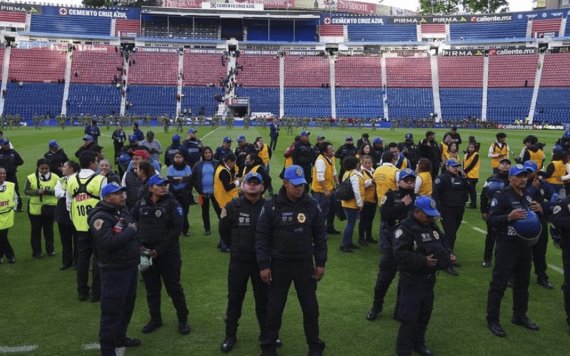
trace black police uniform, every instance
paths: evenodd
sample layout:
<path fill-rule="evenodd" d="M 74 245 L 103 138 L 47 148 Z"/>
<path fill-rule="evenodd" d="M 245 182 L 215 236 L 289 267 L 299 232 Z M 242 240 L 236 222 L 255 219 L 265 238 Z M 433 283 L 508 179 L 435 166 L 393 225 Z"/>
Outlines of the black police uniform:
<path fill-rule="evenodd" d="M 394 233 L 396 226 L 403 220 L 407 218 L 409 214 L 414 208 L 413 202 L 415 199 L 414 189 L 403 189 L 401 188 L 397 191 L 388 191 L 383 199 L 380 209 L 381 219 L 383 223 L 382 226 L 381 246 L 383 254 L 380 260 L 380 269 L 378 273 L 374 290 L 374 295 L 373 306 L 371 310 L 367 315 L 367 319 L 374 320 L 377 314 L 382 311 L 386 293 L 397 272 L 397 264 L 393 254 Z M 400 200 L 409 194 L 413 201 L 410 205 L 406 205 Z M 394 314 L 396 315 L 398 308 L 398 300 L 397 298 Z"/>
<path fill-rule="evenodd" d="M 532 200 L 531 196 L 525 191 L 521 197 L 510 185 L 503 190 L 495 193 L 490 206 L 488 220 L 489 226 L 495 229 L 496 235 L 495 265 L 492 274 L 492 279 L 489 286 L 487 305 L 487 323 L 498 323 L 501 301 L 508 282 L 512 277 L 513 287 L 513 319 L 525 318 L 528 307 L 528 291 L 531 263 L 532 248 L 520 242 L 515 230 L 508 220 L 508 214 L 518 208 L 528 209 L 529 204 Z"/>
<path fill-rule="evenodd" d="M 180 152 L 183 156 L 185 156 L 185 152 L 182 147 L 181 143 L 177 142 L 176 142 L 169 145 L 165 151 L 164 159 L 165 165 L 165 166 L 169 166 L 173 164 L 175 155 Z"/>
<path fill-rule="evenodd" d="M 414 216 L 410 216 L 398 225 L 394 233 L 394 256 L 400 273 L 399 286 L 399 299 L 398 318 L 400 322 L 396 351 L 398 355 L 411 355 L 413 350 L 418 351 L 425 348 L 425 333 L 432 313 L 434 298 L 434 289 L 437 269 L 446 269 L 451 266 L 450 251 L 443 246 L 441 239 L 443 235 L 435 223 L 424 225 L 419 223 Z M 439 260 L 436 267 L 428 267 L 426 256 L 432 255 Z"/>
<path fill-rule="evenodd" d="M 135 305 L 139 257 L 139 243 L 136 229 L 128 226 L 131 219 L 126 209 L 118 209 L 114 206 L 101 201 L 90 211 L 88 219 L 92 238 L 98 254 L 98 261 L 101 283 L 101 314 L 99 338 L 102 355 L 115 355 L 115 348 L 124 346 L 130 341 L 126 335 L 127 330 Z"/>
<path fill-rule="evenodd" d="M 570 197 L 567 197 L 553 206 L 551 220 L 554 226 L 561 235 L 560 246 L 562 250 L 562 258 L 564 274 L 564 282 L 562 288 L 564 300 L 564 305 L 566 313 L 568 328 L 570 334 L 570 207 Z"/>
<path fill-rule="evenodd" d="M 175 307 L 179 324 L 186 324 L 188 315 L 185 297 L 180 281 L 182 264 L 179 240 L 183 221 L 183 209 L 170 193 L 155 203 L 150 200 L 149 193 L 137 202 L 132 210 L 134 220 L 138 223 L 139 239 L 142 246 L 151 250 L 156 250 L 158 257 L 153 259 L 153 265 L 142 273 L 147 293 L 147 298 L 151 319 L 158 326 L 162 325 L 161 310 L 161 291 L 163 283 Z"/>
<path fill-rule="evenodd" d="M 134 168 L 130 168 L 132 169 L 127 170 L 124 176 L 125 185 L 126 191 L 126 205 L 128 209 L 132 209 L 135 205 L 138 199 L 139 192 L 141 188 L 142 184 L 134 170 Z"/>
<path fill-rule="evenodd" d="M 443 242 L 446 247 L 453 251 L 454 249 L 457 233 L 463 219 L 469 184 L 465 178 L 458 175 L 453 175 L 446 170 L 435 179 L 432 198 L 436 201 L 438 210 L 440 211 L 442 219 L 442 225 L 445 232 L 445 237 Z"/>
<path fill-rule="evenodd" d="M 260 270 L 271 268 L 272 280 L 269 289 L 269 297 L 267 311 L 266 334 L 261 346 L 264 354 L 271 355 L 275 354 L 276 342 L 281 324 L 283 310 L 285 306 L 290 285 L 294 282 L 298 297 L 303 313 L 303 320 L 306 340 L 309 346 L 310 354 L 321 355 L 325 345 L 319 338 L 319 326 L 318 321 L 319 311 L 316 293 L 317 283 L 314 273 L 314 263 L 320 267 L 324 267 L 327 259 L 327 242 L 325 220 L 316 201 L 309 197 L 306 193 L 295 202 L 288 200 L 284 186 L 277 196 L 265 204 L 258 221 L 256 235 L 256 254 Z"/>
<path fill-rule="evenodd" d="M 488 178 L 481 192 L 480 199 L 480 210 L 481 214 L 486 214 L 488 215 L 492 198 L 493 192 L 489 192 L 487 188 L 488 184 L 492 182 L 499 182 L 504 184 L 506 188 L 509 184 L 508 174 L 502 174 L 494 174 Z M 487 233 L 485 241 L 484 251 L 484 255 L 483 259 L 485 264 L 485 266 L 489 266 L 492 259 L 494 246 L 495 246 L 496 234 L 494 228 L 489 225 L 489 221 L 488 218 L 486 222 L 487 228 Z"/>
<path fill-rule="evenodd" d="M 371 148 L 370 154 L 372 158 L 373 162 L 373 167 L 374 169 L 380 166 L 382 155 L 384 151 L 383 147 L 379 147 L 375 145 L 374 144 Z"/>
<path fill-rule="evenodd" d="M 0 166 L 5 168 L 6 172 L 6 180 L 15 184 L 15 191 L 19 198 L 21 196 L 19 190 L 19 186 L 17 176 L 17 167 L 23 165 L 24 162 L 18 152 L 13 149 L 0 149 Z M 18 199 L 17 206 L 17 211 L 22 211 L 22 199 Z"/>
<path fill-rule="evenodd" d="M 116 129 L 113 133 L 111 139 L 112 137 L 114 148 L 114 156 L 116 160 L 120 155 L 122 151 L 124 144 L 127 140 L 127 138 L 126 133 L 122 130 Z"/>
<path fill-rule="evenodd" d="M 357 152 L 357 148 L 351 143 L 350 144 L 346 143 L 345 144 L 338 148 L 336 152 L 335 153 L 335 158 L 339 159 L 339 161 L 341 164 L 341 168 L 339 172 L 338 177 L 343 177 L 345 172 L 344 168 L 342 164 L 343 160 L 347 157 L 353 157 L 355 156 Z"/>
<path fill-rule="evenodd" d="M 401 142 L 398 146 L 400 151 L 404 153 L 405 157 L 409 160 L 411 166 L 407 168 L 415 169 L 416 166 L 420 158 L 420 153 L 418 145 L 413 142 L 413 140 L 409 141 Z"/>
<path fill-rule="evenodd" d="M 191 167 L 197 162 L 201 159 L 201 157 L 203 146 L 201 140 L 197 139 L 190 139 L 184 141 L 182 145 L 182 151 L 184 152 L 185 156 L 186 163 Z"/>
<path fill-rule="evenodd" d="M 62 148 L 60 148 L 56 151 L 51 151 L 51 150 L 44 154 L 44 158 L 48 161 L 48 165 L 51 172 L 57 174 L 58 176 L 62 176 L 61 168 L 66 161 L 68 161 L 68 157 Z"/>
<path fill-rule="evenodd" d="M 547 263 L 546 258 L 548 242 L 548 222 L 546 217 L 544 214 L 539 216 L 542 226 L 542 230 L 537 243 L 532 246 L 532 254 L 535 274 L 536 274 L 538 283 L 548 289 L 552 288 L 547 273 Z M 544 206 L 550 205 L 550 203 L 546 201 L 542 187 L 537 188 L 533 186 L 533 182 L 529 180 L 526 188 L 528 195 L 531 195 L 532 200 L 537 202 Z"/>
<path fill-rule="evenodd" d="M 439 145 L 435 141 L 430 141 L 426 138 L 420 142 L 419 147 L 421 157 L 426 158 L 432 163 L 432 177 L 434 178 L 438 175 L 440 167 L 441 157 L 441 151 Z"/>
<path fill-rule="evenodd" d="M 85 135 L 89 135 L 93 137 L 95 143 L 97 143 L 100 136 L 101 135 L 99 127 L 95 124 L 94 125 L 90 125 L 85 127 L 84 132 Z"/>
<path fill-rule="evenodd" d="M 213 156 L 214 159 L 221 162 L 226 155 L 233 152 L 232 151 L 231 148 L 229 148 L 227 149 L 222 146 L 218 146 L 215 151 L 214 155 Z"/>
<path fill-rule="evenodd" d="M 313 149 L 309 142 L 304 142 L 300 141 L 295 144 L 292 156 L 293 160 L 293 164 L 301 166 L 304 172 L 305 179 L 310 187 L 312 180 L 312 167 L 316 159 Z"/>
<path fill-rule="evenodd" d="M 238 142 L 238 147 L 236 147 L 234 151 L 234 155 L 236 156 L 236 164 L 240 170 L 237 171 L 241 172 L 245 166 L 245 159 L 248 154 L 258 153 L 254 145 L 250 143 L 246 143 L 243 147 L 240 147 Z"/>
<path fill-rule="evenodd" d="M 255 301 L 255 310 L 260 329 L 260 340 L 264 338 L 264 325 L 266 317 L 267 299 L 267 285 L 262 282 L 256 258 L 255 241 L 255 232 L 258 218 L 265 201 L 261 198 L 254 204 L 244 197 L 239 197 L 227 204 L 220 217 L 219 226 L 220 235 L 225 244 L 230 247 L 230 258 L 228 274 L 228 302 L 226 316 L 226 337 L 235 340 L 239 320 L 241 316 L 243 302 L 247 288 L 247 283 L 251 279 Z"/>

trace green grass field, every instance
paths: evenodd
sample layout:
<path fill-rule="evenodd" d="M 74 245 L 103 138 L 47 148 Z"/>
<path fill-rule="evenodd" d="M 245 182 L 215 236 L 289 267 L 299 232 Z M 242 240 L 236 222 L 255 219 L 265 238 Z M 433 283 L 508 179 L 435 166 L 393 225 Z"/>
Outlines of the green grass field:
<path fill-rule="evenodd" d="M 512 295 L 508 289 L 503 302 L 502 323 L 508 334 L 507 338 L 496 338 L 486 329 L 485 316 L 486 294 L 492 269 L 481 268 L 485 226 L 478 211 L 467 209 L 464 223 L 459 231 L 456 252 L 462 264 L 459 278 L 442 273 L 438 277 L 434 310 L 427 334 L 427 345 L 438 355 L 567 355 L 570 347 L 561 292 L 561 253 L 550 244 L 548 252 L 549 274 L 556 289 L 548 291 L 537 285 L 535 275 L 531 274 L 529 317 L 540 325 L 541 331 L 535 332 L 510 324 Z M 6 347 L 37 345 L 34 355 L 94 355 L 99 351 L 83 349 L 83 345 L 98 343 L 99 304 L 77 301 L 74 270 L 60 271 L 59 237 L 55 226 L 57 257 L 32 259 L 31 254 L 29 221 L 26 213 L 18 213 L 15 227 L 8 234 L 17 256 L 16 265 L 0 264 L 0 353 L 7 351 Z M 141 334 L 141 328 L 149 319 L 143 284 L 139 284 L 136 309 L 129 330 L 129 336 L 142 339 L 143 346 L 125 351 L 130 355 L 220 355 L 219 347 L 225 332 L 224 317 L 226 305 L 228 255 L 217 251 L 216 223 L 211 237 L 204 237 L 199 207 L 190 207 L 191 238 L 181 238 L 183 262 L 182 280 L 190 311 L 189 320 L 193 329 L 189 337 L 178 334 L 175 312 L 169 299 L 163 292 L 163 327 L 150 335 Z M 379 251 L 377 246 L 364 247 L 352 255 L 339 252 L 340 235 L 329 236 L 329 258 L 325 277 L 318 285 L 321 337 L 327 344 L 326 355 L 395 355 L 395 341 L 399 324 L 391 319 L 395 295 L 395 287 L 389 291 L 384 311 L 374 323 L 365 320 L 365 313 L 371 305 L 373 288 L 378 269 Z M 82 131 L 78 128 L 35 130 L 31 127 L 4 131 L 26 162 L 19 172 L 20 184 L 23 190 L 26 175 L 33 172 L 36 160 L 45 153 L 49 139 L 56 139 L 71 157 L 81 142 Z M 280 351 L 282 355 L 304 355 L 306 351 L 300 308 L 292 287 L 280 335 L 284 345 Z M 255 320 L 251 293 L 247 294 L 238 335 L 238 342 L 232 355 L 254 355 L 259 353 L 257 324 Z M 199 137 L 208 145 L 215 148 L 227 134 L 233 137 L 243 133 L 252 142 L 256 136 L 264 136 L 269 141 L 268 129 L 252 128 L 248 131 L 236 128 L 229 132 L 223 128 L 212 131 L 208 128 L 199 128 Z M 483 130 L 459 130 L 465 142 L 473 134 L 482 144 L 481 150 L 483 158 L 480 182 L 491 174 L 486 152 L 497 131 Z M 271 171 L 276 187 L 280 185 L 278 175 L 283 164 L 282 151 L 294 139 L 282 129 Z M 344 136 L 351 134 L 357 139 L 362 131 L 355 129 L 312 130 L 312 138 L 321 133 L 337 147 L 344 142 Z M 392 130 L 369 131 L 371 137 L 381 136 L 385 143 L 402 141 L 406 130 Z M 527 131 L 509 131 L 507 140 L 512 150 L 518 154 Z M 551 152 L 552 145 L 561 132 L 532 132 L 547 144 L 545 151 Z M 107 156 L 112 157 L 111 131 L 103 128 L 101 141 Z M 164 135 L 162 128 L 154 127 L 158 139 L 166 148 L 174 131 Z M 425 129 L 413 129 L 416 141 L 424 137 Z M 436 130 L 439 141 L 445 130 Z M 336 228 L 341 229 L 344 225 L 336 220 Z M 376 216 L 374 232 L 380 219 Z"/>

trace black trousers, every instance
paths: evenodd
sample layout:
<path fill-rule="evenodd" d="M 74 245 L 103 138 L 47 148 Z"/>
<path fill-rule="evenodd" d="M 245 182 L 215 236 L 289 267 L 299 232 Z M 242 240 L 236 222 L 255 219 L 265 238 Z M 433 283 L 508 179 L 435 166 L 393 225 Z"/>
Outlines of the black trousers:
<path fill-rule="evenodd" d="M 333 231 L 334 229 L 334 220 L 336 215 L 337 209 L 337 199 L 333 196 L 335 195 L 331 194 L 329 208 L 327 216 L 327 231 Z"/>
<path fill-rule="evenodd" d="M 271 136 L 270 138 L 270 142 L 269 147 L 274 153 L 275 151 L 278 139 L 278 136 Z"/>
<path fill-rule="evenodd" d="M 175 198 L 181 206 L 184 214 L 182 218 L 183 222 L 183 225 L 182 232 L 185 233 L 189 231 L 189 223 L 188 218 L 190 202 L 190 194 L 178 193 L 180 194 L 174 193 L 173 194 Z"/>
<path fill-rule="evenodd" d="M 445 233 L 445 237 L 443 242 L 444 246 L 454 251 L 454 248 L 457 236 L 457 232 L 460 228 L 464 213 L 466 207 L 462 206 L 463 207 L 442 207 L 440 212 L 442 217 L 442 225 Z"/>
<path fill-rule="evenodd" d="M 62 248 L 62 266 L 77 265 L 77 257 L 78 253 L 77 244 L 77 232 L 72 224 L 68 224 L 58 223 L 58 227 L 59 231 Z"/>
<path fill-rule="evenodd" d="M 17 177 L 16 173 L 7 175 L 6 180 L 15 184 L 15 191 L 19 198 L 20 197 L 22 196 L 19 191 L 19 185 Z M 20 211 L 22 210 L 22 199 L 20 198 L 17 203 L 17 210 Z"/>
<path fill-rule="evenodd" d="M 202 218 L 205 231 L 209 232 L 211 231 L 210 212 L 210 201 L 218 218 L 221 212 L 221 209 L 218 204 L 213 197 L 213 195 L 202 195 L 203 199 L 202 200 L 203 202 L 201 207 L 202 213 Z"/>
<path fill-rule="evenodd" d="M 171 299 L 176 310 L 179 322 L 187 322 L 188 312 L 184 292 L 180 282 L 182 262 L 179 249 L 177 251 L 169 252 L 153 260 L 153 265 L 142 273 L 143 278 L 147 294 L 147 301 L 151 318 L 157 320 L 161 320 L 161 292 L 163 283 L 166 290 Z"/>
<path fill-rule="evenodd" d="M 531 264 L 531 255 L 532 249 L 514 240 L 507 240 L 508 237 L 498 236 L 496 241 L 495 264 L 492 274 L 492 279 L 489 286 L 487 304 L 487 321 L 499 321 L 500 309 L 501 301 L 510 278 L 512 278 L 513 284 L 513 317 L 525 315 L 528 308 L 528 292 Z"/>
<path fill-rule="evenodd" d="M 298 298 L 303 314 L 303 323 L 306 340 L 310 350 L 320 350 L 324 349 L 324 344 L 319 338 L 319 308 L 316 294 L 317 282 L 314 275 L 314 268 L 313 261 L 309 259 L 300 261 L 287 261 L 273 260 L 271 265 L 272 279 L 268 292 L 269 296 L 267 311 L 266 330 L 266 336 L 261 345 L 263 353 L 268 355 L 275 354 L 276 344 L 282 322 L 283 311 L 287 300 L 288 293 L 291 283 L 294 283 Z"/>
<path fill-rule="evenodd" d="M 373 307 L 379 310 L 383 310 L 384 298 L 397 272 L 397 263 L 394 257 L 393 250 L 390 248 L 383 248 L 383 254 L 380 260 L 379 269 L 374 290 L 374 296 Z M 398 286 L 397 298 L 394 312 L 395 316 L 399 308 L 399 304 L 400 286 Z"/>
<path fill-rule="evenodd" d="M 485 239 L 484 252 L 484 261 L 491 262 L 495 245 L 496 235 L 494 228 L 490 227 L 487 221 L 487 234 Z"/>
<path fill-rule="evenodd" d="M 477 204 L 477 197 L 476 186 L 478 182 L 478 179 L 474 178 L 466 178 L 469 183 L 468 187 L 468 191 L 470 203 L 471 206 L 476 206 Z"/>
<path fill-rule="evenodd" d="M 88 283 L 89 275 L 89 270 L 91 267 L 92 278 L 91 295 L 96 298 L 100 296 L 100 277 L 99 273 L 98 260 L 93 246 L 93 242 L 89 232 L 77 231 L 77 249 L 78 253 L 77 264 L 77 290 L 79 295 L 88 295 L 90 290 Z"/>
<path fill-rule="evenodd" d="M 434 295 L 435 275 L 412 276 L 401 272 L 399 281 L 400 291 L 400 307 L 398 310 L 398 316 L 400 324 L 397 340 L 396 350 L 398 355 L 405 356 L 411 355 L 414 348 L 421 346 L 425 344 L 425 333 L 432 314 L 434 299 Z"/>
<path fill-rule="evenodd" d="M 372 228 L 377 206 L 375 203 L 366 203 L 365 201 L 363 208 L 360 213 L 360 219 L 358 229 L 359 236 L 359 240 L 365 240 L 369 241 L 373 238 L 372 235 Z"/>
<path fill-rule="evenodd" d="M 126 338 L 127 329 L 133 313 L 135 305 L 138 271 L 138 267 L 135 266 L 123 269 L 100 269 L 101 283 L 101 312 L 99 336 L 101 351 L 101 355 L 106 356 L 115 356 L 115 348 L 122 346 Z"/>
<path fill-rule="evenodd" d="M 532 248 L 532 255 L 535 273 L 538 279 L 549 279 L 546 273 L 547 267 L 546 257 L 548 241 L 548 223 L 543 220 L 541 234 L 538 241 Z"/>
<path fill-rule="evenodd" d="M 2 229 L 4 230 L 0 230 L 0 258 L 3 258 L 5 255 L 8 259 L 16 257 L 15 256 L 15 255 L 12 247 L 8 239 L 8 233 L 9 229 Z"/>
<path fill-rule="evenodd" d="M 42 231 L 45 241 L 45 247 L 48 254 L 55 252 L 54 245 L 53 221 L 53 217 L 50 217 L 42 215 L 32 215 L 28 214 L 31 225 L 31 241 L 32 253 L 34 256 L 38 256 L 42 254 L 42 242 L 41 244 Z"/>
<path fill-rule="evenodd" d="M 264 326 L 266 318 L 266 314 L 268 295 L 268 286 L 261 281 L 258 264 L 255 260 L 247 262 L 232 257 L 229 262 L 228 279 L 228 302 L 225 323 L 226 321 L 226 336 L 236 337 L 238 322 L 241 316 L 243 303 L 247 289 L 247 283 L 251 280 L 255 302 L 255 310 L 260 329 L 260 339 L 264 340 Z"/>
<path fill-rule="evenodd" d="M 561 246 L 562 248 L 562 258 L 564 274 L 564 280 L 562 288 L 564 300 L 564 304 L 567 318 L 566 321 L 570 327 L 570 241 L 564 241 Z"/>

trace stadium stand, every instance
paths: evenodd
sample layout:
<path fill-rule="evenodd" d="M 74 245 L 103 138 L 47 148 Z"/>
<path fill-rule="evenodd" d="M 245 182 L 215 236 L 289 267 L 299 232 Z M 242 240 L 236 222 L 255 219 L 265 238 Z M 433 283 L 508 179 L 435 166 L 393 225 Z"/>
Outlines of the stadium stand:
<path fill-rule="evenodd" d="M 405 88 L 423 88 L 432 86 L 430 59 L 426 57 L 422 58 L 410 57 L 401 57 L 397 58 L 386 58 L 387 74 L 387 83 L 388 87 Z"/>
<path fill-rule="evenodd" d="M 215 115 L 217 111 L 217 103 L 214 97 L 221 92 L 219 88 L 202 86 L 200 87 L 184 87 L 183 90 L 184 97 L 183 100 L 183 107 L 186 108 L 191 107 L 193 115 L 197 115 L 199 112 L 201 107 L 204 106 L 205 112 L 207 116 Z"/>
<path fill-rule="evenodd" d="M 15 23 L 25 23 L 26 21 L 26 13 L 19 12 L 1 11 L 0 12 L 0 22 Z"/>
<path fill-rule="evenodd" d="M 319 34 L 321 37 L 326 36 L 343 37 L 344 35 L 344 26 L 342 25 L 321 25 L 319 30 Z"/>
<path fill-rule="evenodd" d="M 117 53 L 114 46 L 100 46 L 88 51 L 75 50 L 73 54 L 71 83 L 91 83 L 108 84 L 112 83 L 114 76 L 121 76 L 122 59 L 119 53 Z"/>
<path fill-rule="evenodd" d="M 440 95 L 442 114 L 442 118 L 449 120 L 454 120 L 463 119 L 469 117 L 480 117 L 482 109 L 482 100 L 483 92 L 482 88 L 477 89 L 463 88 L 456 88 L 452 89 L 440 89 Z"/>
<path fill-rule="evenodd" d="M 190 53 L 186 51 L 184 54 L 184 68 L 183 72 L 184 76 L 184 84 L 190 86 L 204 86 L 211 83 L 218 85 L 221 78 L 226 78 L 228 69 L 227 67 L 222 65 L 221 57 L 223 53 L 214 54 Z"/>
<path fill-rule="evenodd" d="M 31 21 L 30 32 L 39 33 L 53 33 L 73 35 L 90 35 L 111 36 L 111 18 L 101 17 L 79 16 L 61 16 L 39 15 L 33 15 Z"/>
<path fill-rule="evenodd" d="M 52 117 L 60 114 L 63 96 L 64 84 L 28 83 L 26 83 L 21 86 L 17 83 L 8 83 L 7 88 L 7 92 L 4 111 L 4 115 L 20 115 L 23 119 L 31 120 L 34 115 L 48 115 Z"/>
<path fill-rule="evenodd" d="M 541 81 L 541 87 L 570 87 L 570 66 L 570 53 L 550 53 L 545 56 L 545 60 Z"/>
<path fill-rule="evenodd" d="M 129 84 L 156 85 L 171 85 L 176 86 L 178 78 L 178 53 L 174 52 L 168 53 L 164 53 L 144 52 L 138 51 L 130 58 L 129 73 Z"/>
<path fill-rule="evenodd" d="M 110 84 L 106 85 L 96 84 L 92 85 L 84 84 L 71 84 L 67 104 L 67 115 L 78 115 L 82 114 L 101 115 L 110 115 L 120 113 L 121 93 L 120 88 Z"/>
<path fill-rule="evenodd" d="M 138 20 L 116 19 L 115 32 L 115 36 L 120 37 L 136 37 L 134 35 L 139 35 L 140 33 L 141 22 Z"/>
<path fill-rule="evenodd" d="M 541 81 L 541 87 L 538 94 L 537 103 L 535 111 L 535 120 L 539 122 L 546 122 L 555 123 L 568 122 L 570 114 L 570 71 L 567 70 L 570 68 L 570 53 L 550 53 L 545 56 L 544 66 Z"/>
<path fill-rule="evenodd" d="M 364 118 L 362 119 L 377 118 L 383 116 L 382 90 L 378 88 L 336 88 L 336 108 L 337 116 L 343 118 Z"/>
<path fill-rule="evenodd" d="M 468 22 L 464 23 L 452 23 L 450 26 L 450 36 L 452 40 L 494 39 L 517 38 L 526 38 L 527 23 L 526 19 L 524 21 L 520 20 L 514 20 L 510 22 L 478 23 L 472 23 Z"/>
<path fill-rule="evenodd" d="M 337 56 L 335 63 L 335 78 L 337 87 L 364 88 L 380 88 L 382 81 L 381 77 L 380 58 L 376 56 Z"/>
<path fill-rule="evenodd" d="M 450 120 L 462 119 L 468 117 L 480 117 L 482 110 L 483 83 L 483 56 L 475 57 L 438 57 L 438 66 L 440 90 L 440 99 L 443 119 Z"/>
<path fill-rule="evenodd" d="M 417 41 L 417 32 L 416 25 L 397 25 L 385 24 L 383 25 L 379 24 L 375 25 L 367 24 L 347 24 L 349 41 L 360 42 L 377 42 L 381 43 L 392 42 L 413 42 Z"/>
<path fill-rule="evenodd" d="M 236 94 L 240 97 L 245 97 L 250 98 L 250 105 L 254 110 L 256 112 L 270 112 L 276 115 L 280 114 L 279 113 L 279 88 L 272 87 L 272 88 L 267 87 L 265 88 L 259 87 L 255 88 L 245 87 L 241 87 L 236 90 Z"/>
<path fill-rule="evenodd" d="M 389 88 L 387 90 L 389 112 L 391 118 L 401 119 L 402 118 L 427 118 L 433 111 L 433 92 L 431 88 Z"/>
<path fill-rule="evenodd" d="M 320 87 L 321 85 L 329 83 L 329 63 L 327 57 L 319 55 L 308 55 L 304 56 L 292 55 L 285 55 L 285 87 Z"/>
<path fill-rule="evenodd" d="M 128 113 L 135 115 L 153 115 L 151 116 L 166 114 L 172 116 L 175 114 L 176 108 L 176 94 L 177 90 L 176 86 L 153 86 L 131 85 L 128 88 L 128 92 L 127 97 L 132 106 L 128 108 Z"/>
<path fill-rule="evenodd" d="M 542 37 L 546 34 L 553 34 L 557 37 L 560 31 L 561 22 L 561 18 L 553 18 L 555 19 L 533 20 L 532 23 L 532 27 L 531 29 L 532 37 Z"/>
<path fill-rule="evenodd" d="M 285 115 L 295 117 L 327 118 L 331 116 L 331 107 L 330 88 L 285 88 Z"/>
<path fill-rule="evenodd" d="M 446 25 L 444 24 L 421 24 L 421 33 L 424 34 L 441 34 L 441 33 L 445 34 L 446 32 Z"/>
<path fill-rule="evenodd" d="M 525 80 L 528 87 L 533 87 L 538 61 L 538 55 L 515 55 L 511 56 L 489 56 L 489 88 L 503 88 L 507 87 L 520 88 L 525 86 Z"/>
<path fill-rule="evenodd" d="M 11 52 L 11 57 L 9 69 L 9 77 L 12 81 L 35 82 L 55 82 L 64 79 L 66 63 L 66 53 L 61 51 L 45 48 L 23 49 L 14 48 Z"/>
<path fill-rule="evenodd" d="M 513 89 L 511 88 L 489 88 L 488 97 L 488 106 L 487 115 L 489 120 L 501 123 L 511 123 L 515 120 L 521 120 L 527 117 L 529 113 L 530 106 L 533 90 L 532 88 Z"/>
<path fill-rule="evenodd" d="M 237 78 L 238 83 L 242 84 L 247 87 L 279 87 L 279 58 L 275 55 L 250 55 L 246 52 L 241 54 L 237 61 L 239 66 L 243 66 L 243 69 L 239 71 Z"/>

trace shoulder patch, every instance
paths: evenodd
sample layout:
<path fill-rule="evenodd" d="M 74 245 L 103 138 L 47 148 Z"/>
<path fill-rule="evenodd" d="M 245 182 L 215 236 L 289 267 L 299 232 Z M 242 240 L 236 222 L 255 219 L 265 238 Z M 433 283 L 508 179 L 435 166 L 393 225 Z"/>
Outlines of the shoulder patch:
<path fill-rule="evenodd" d="M 102 219 L 97 219 L 93 222 L 93 226 L 97 231 L 101 229 L 104 222 Z"/>
<path fill-rule="evenodd" d="M 225 218 L 227 216 L 227 212 L 225 208 L 224 207 L 221 211 L 220 216 L 220 218 Z"/>
<path fill-rule="evenodd" d="M 401 229 L 397 229 L 394 234 L 395 238 L 397 239 L 401 237 L 403 233 L 403 230 Z"/>
<path fill-rule="evenodd" d="M 562 207 L 558 205 L 553 208 L 553 213 L 554 215 L 559 213 L 562 209 Z"/>
<path fill-rule="evenodd" d="M 440 178 L 436 178 L 434 182 L 436 184 L 440 184 L 441 183 L 441 179 Z"/>
<path fill-rule="evenodd" d="M 381 200 L 381 205 L 385 205 L 383 204 L 387 201 L 387 197 L 388 196 L 384 195 Z"/>
<path fill-rule="evenodd" d="M 494 198 L 491 202 L 491 205 L 489 206 L 493 207 L 497 205 L 498 203 L 497 199 Z"/>
<path fill-rule="evenodd" d="M 176 211 L 177 215 L 182 217 L 184 215 L 182 207 L 178 206 L 176 209 Z"/>

